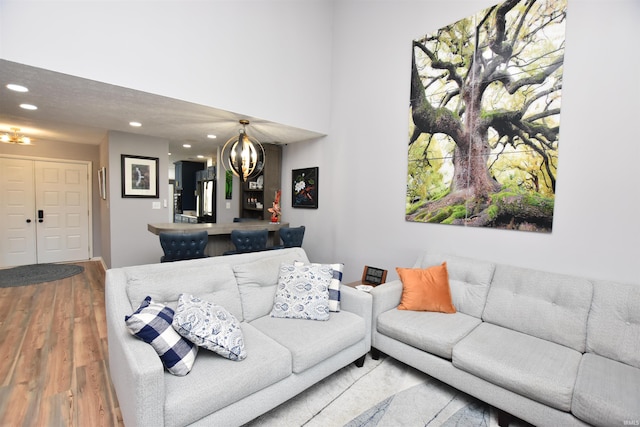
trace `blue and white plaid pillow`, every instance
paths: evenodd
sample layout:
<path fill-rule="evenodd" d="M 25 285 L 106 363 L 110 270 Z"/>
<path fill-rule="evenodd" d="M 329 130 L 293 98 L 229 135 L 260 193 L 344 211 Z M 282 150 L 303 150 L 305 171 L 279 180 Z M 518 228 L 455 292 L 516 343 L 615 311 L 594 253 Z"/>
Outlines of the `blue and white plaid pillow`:
<path fill-rule="evenodd" d="M 178 334 L 172 327 L 174 312 L 170 307 L 153 301 L 151 297 L 147 296 L 138 309 L 129 316 L 125 316 L 125 321 L 128 328 L 133 335 L 152 345 L 169 372 L 178 376 L 183 376 L 188 374 L 192 368 L 198 351 L 198 347 Z"/>
<path fill-rule="evenodd" d="M 335 263 L 333 264 L 324 264 L 332 269 L 333 273 L 332 279 L 329 285 L 329 310 L 332 312 L 340 312 L 340 286 L 341 286 L 344 264 L 340 263 Z M 297 261 L 293 265 L 299 266 L 305 263 Z M 323 264 L 313 263 L 310 265 L 314 265 L 319 266 Z"/>

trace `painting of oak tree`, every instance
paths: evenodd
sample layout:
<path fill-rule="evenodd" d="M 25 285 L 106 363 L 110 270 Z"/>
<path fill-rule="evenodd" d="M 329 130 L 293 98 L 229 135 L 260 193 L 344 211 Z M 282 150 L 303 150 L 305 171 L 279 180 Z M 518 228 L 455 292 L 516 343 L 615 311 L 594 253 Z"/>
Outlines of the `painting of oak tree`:
<path fill-rule="evenodd" d="M 406 220 L 411 221 L 546 232 L 552 229 L 558 159 L 566 0 L 508 0 L 413 41 L 410 106 Z"/>

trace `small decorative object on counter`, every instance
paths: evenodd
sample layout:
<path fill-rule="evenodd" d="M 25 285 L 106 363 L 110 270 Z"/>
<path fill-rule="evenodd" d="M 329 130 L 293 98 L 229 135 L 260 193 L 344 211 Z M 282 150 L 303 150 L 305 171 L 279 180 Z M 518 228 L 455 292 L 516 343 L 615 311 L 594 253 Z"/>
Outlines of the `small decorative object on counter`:
<path fill-rule="evenodd" d="M 271 222 L 274 223 L 279 223 L 281 214 L 280 204 L 281 190 L 277 190 L 275 194 L 275 199 L 272 205 L 272 208 L 268 208 L 268 211 L 271 212 Z"/>

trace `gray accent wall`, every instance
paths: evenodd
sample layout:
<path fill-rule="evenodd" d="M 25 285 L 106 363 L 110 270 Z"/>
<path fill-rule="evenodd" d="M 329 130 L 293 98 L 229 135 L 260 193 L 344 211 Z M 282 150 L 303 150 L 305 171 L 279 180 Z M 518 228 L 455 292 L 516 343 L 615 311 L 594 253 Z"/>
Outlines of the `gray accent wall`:
<path fill-rule="evenodd" d="M 170 222 L 170 205 L 168 199 L 168 140 L 120 132 L 111 131 L 108 135 L 108 156 L 109 160 L 108 173 L 108 209 L 110 234 L 110 250 L 108 267 L 112 268 L 126 266 L 153 263 L 158 263 L 163 253 L 160 245 L 158 236 L 147 230 L 147 223 L 161 223 Z M 121 154 L 159 158 L 159 198 L 123 198 L 121 190 Z M 152 209 L 153 202 L 160 202 L 160 209 Z M 164 207 L 164 200 L 167 200 L 167 207 Z"/>

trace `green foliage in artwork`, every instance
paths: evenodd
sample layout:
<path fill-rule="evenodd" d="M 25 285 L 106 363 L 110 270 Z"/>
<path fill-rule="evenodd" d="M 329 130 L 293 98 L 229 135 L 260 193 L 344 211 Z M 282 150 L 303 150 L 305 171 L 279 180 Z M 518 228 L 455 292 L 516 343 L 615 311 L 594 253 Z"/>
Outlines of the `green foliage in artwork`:
<path fill-rule="evenodd" d="M 490 220 L 493 221 L 496 219 L 499 213 L 499 209 L 497 206 L 493 205 L 492 205 L 487 208 L 487 215 L 488 215 Z"/>
<path fill-rule="evenodd" d="M 450 215 L 445 219 L 439 222 L 445 224 L 451 224 L 454 220 L 459 219 L 465 219 L 468 215 L 467 207 L 463 204 L 454 205 L 450 206 L 451 210 Z"/>
<path fill-rule="evenodd" d="M 554 197 L 546 197 L 537 193 L 530 192 L 512 188 L 491 195 L 491 207 L 496 209 L 501 215 L 517 214 L 521 215 L 526 212 L 534 210 L 537 212 L 552 216 L 554 208 L 555 201 Z"/>
<path fill-rule="evenodd" d="M 456 205 L 448 205 L 435 212 L 430 213 L 425 211 L 419 214 L 415 217 L 415 221 L 421 222 L 436 223 L 449 224 L 458 219 L 463 219 L 468 216 L 467 207 L 463 204 Z"/>
<path fill-rule="evenodd" d="M 450 176 L 452 172 L 451 155 L 454 143 L 447 137 L 435 135 L 423 134 L 409 147 L 408 154 L 407 203 L 407 213 L 416 209 L 427 201 L 434 201 L 446 196 L 450 190 L 449 186 L 451 181 Z"/>
<path fill-rule="evenodd" d="M 554 191 L 550 177 L 549 172 L 556 176 L 557 154 L 557 149 L 548 149 L 545 154 L 550 160 L 548 163 L 549 171 L 545 168 L 542 162 L 542 158 L 533 150 L 521 144 L 514 143 L 513 146 L 505 147 L 501 149 L 501 154 L 490 161 L 490 172 L 503 187 L 518 188 L 522 191 L 527 191 L 536 192 L 548 197 L 554 197 Z"/>

